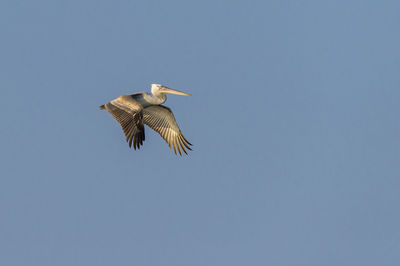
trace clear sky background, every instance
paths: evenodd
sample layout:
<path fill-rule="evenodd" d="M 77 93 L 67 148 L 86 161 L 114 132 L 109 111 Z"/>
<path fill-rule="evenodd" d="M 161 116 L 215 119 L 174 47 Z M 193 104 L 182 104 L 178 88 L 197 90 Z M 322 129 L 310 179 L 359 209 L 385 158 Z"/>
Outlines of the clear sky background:
<path fill-rule="evenodd" d="M 400 3 L 395 1 L 85 1 L 4 1 L 0 2 L 0 87 L 1 91 L 0 162 L 0 266 L 100 266 L 113 265 L 170 266 L 323 265 L 400 265 L 400 106 Z M 106 112 L 97 107 L 123 94 L 149 90 L 151 83 L 159 83 L 191 93 L 193 97 L 169 96 L 166 105 L 171 107 L 184 134 L 195 147 L 189 156 L 176 156 L 156 133 L 148 129 L 145 144 L 139 152 L 128 148 L 119 124 Z"/>

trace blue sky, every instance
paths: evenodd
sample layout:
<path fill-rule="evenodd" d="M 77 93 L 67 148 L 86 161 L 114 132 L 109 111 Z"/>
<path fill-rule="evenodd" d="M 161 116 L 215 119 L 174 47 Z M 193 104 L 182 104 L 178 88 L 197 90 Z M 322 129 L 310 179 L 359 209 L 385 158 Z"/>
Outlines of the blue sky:
<path fill-rule="evenodd" d="M 1 1 L 0 6 L 0 64 L 2 101 L 0 151 L 0 264 L 13 266 L 122 265 L 216 265 L 353 265 L 400 265 L 400 147 L 399 134 L 400 3 L 396 1 Z M 123 94 L 149 90 L 150 83 L 159 83 L 191 93 L 193 97 L 169 96 L 166 105 L 172 109 L 184 134 L 194 145 L 194 150 L 186 157 L 175 156 L 159 136 L 148 128 L 145 144 L 140 151 L 129 150 L 120 127 L 107 112 L 97 110 L 98 106 Z"/>

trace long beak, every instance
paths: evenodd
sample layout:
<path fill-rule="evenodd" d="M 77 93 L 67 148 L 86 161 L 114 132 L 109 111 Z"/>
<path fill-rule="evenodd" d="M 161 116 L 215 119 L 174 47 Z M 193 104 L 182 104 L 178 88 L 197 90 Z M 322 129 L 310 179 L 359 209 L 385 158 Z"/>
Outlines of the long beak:
<path fill-rule="evenodd" d="M 171 89 L 167 87 L 162 87 L 161 91 L 159 92 L 166 93 L 180 95 L 187 96 L 191 96 L 191 94 L 186 93 L 176 90 Z"/>

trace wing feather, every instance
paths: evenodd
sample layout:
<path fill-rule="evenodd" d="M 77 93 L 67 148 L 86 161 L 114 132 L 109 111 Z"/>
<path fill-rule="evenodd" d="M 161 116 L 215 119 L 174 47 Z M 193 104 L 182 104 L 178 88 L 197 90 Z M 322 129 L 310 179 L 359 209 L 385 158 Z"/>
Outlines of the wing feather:
<path fill-rule="evenodd" d="M 186 139 L 182 134 L 171 110 L 167 107 L 160 105 L 156 105 L 143 108 L 143 122 L 162 136 L 162 137 L 167 143 L 171 149 L 173 149 L 175 154 L 177 154 L 177 150 L 181 156 L 182 155 L 182 151 L 186 154 L 188 154 L 186 148 L 191 151 L 190 144 L 192 147 L 192 144 L 186 140 Z"/>
<path fill-rule="evenodd" d="M 126 137 L 129 147 L 133 147 L 136 151 L 136 148 L 140 149 L 140 145 L 142 145 L 145 138 L 143 120 L 143 109 L 141 104 L 133 99 L 130 95 L 122 95 L 116 99 L 104 105 L 105 109 L 118 121 L 122 128 Z"/>

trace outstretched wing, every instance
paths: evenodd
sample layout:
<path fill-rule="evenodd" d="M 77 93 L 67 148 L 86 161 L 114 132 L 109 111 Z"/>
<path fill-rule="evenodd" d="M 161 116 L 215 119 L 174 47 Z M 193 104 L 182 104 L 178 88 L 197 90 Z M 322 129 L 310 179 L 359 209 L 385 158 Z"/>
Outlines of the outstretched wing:
<path fill-rule="evenodd" d="M 140 145 L 143 145 L 143 141 L 145 140 L 145 135 L 143 121 L 143 109 L 141 104 L 133 99 L 130 95 L 123 95 L 99 108 L 101 109 L 104 108 L 120 123 L 126 137 L 126 141 L 129 143 L 129 147 L 132 147 L 132 143 L 135 150 L 136 148 L 140 149 Z"/>
<path fill-rule="evenodd" d="M 186 149 L 191 150 L 190 146 L 188 145 L 192 145 L 182 134 L 180 130 L 172 112 L 169 108 L 161 105 L 157 105 L 144 108 L 143 113 L 143 119 L 144 123 L 157 132 L 161 135 L 168 144 L 171 149 L 173 147 L 175 154 L 177 154 L 176 150 L 178 150 L 179 154 L 182 155 L 181 149 L 187 154 Z"/>

